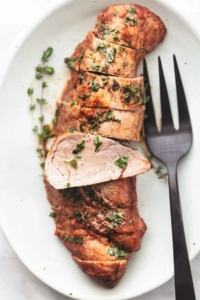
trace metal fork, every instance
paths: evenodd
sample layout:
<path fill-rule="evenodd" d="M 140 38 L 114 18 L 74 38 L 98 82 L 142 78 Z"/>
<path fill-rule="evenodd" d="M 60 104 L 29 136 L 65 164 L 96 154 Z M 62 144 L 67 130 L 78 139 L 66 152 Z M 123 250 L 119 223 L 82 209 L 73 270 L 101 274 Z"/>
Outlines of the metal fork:
<path fill-rule="evenodd" d="M 147 85 L 146 94 L 149 98 L 149 100 L 146 104 L 147 117 L 144 122 L 145 136 L 146 143 L 148 148 L 151 153 L 165 164 L 168 172 L 170 203 L 172 231 L 174 261 L 175 285 L 175 290 L 176 300 L 195 300 L 195 294 L 190 266 L 187 249 L 184 230 L 178 185 L 177 176 L 177 166 L 182 157 L 186 155 L 190 149 L 192 144 L 192 128 L 184 90 L 175 55 L 173 57 L 176 83 L 179 118 L 179 129 L 175 130 L 173 123 L 167 90 L 162 66 L 160 57 L 158 58 L 159 70 L 160 90 L 162 121 L 162 127 L 160 131 L 157 130 L 154 114 L 150 85 L 147 67 L 146 60 L 143 61 L 143 74 Z"/>

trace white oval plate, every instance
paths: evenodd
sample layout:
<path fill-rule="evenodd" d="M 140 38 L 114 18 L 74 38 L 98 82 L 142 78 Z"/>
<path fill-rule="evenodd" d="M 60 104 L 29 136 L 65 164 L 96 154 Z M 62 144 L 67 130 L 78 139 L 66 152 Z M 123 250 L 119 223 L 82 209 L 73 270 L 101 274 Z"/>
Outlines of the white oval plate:
<path fill-rule="evenodd" d="M 50 206 L 47 202 L 36 151 L 36 142 L 32 130 L 32 122 L 29 110 L 29 101 L 26 92 L 34 75 L 34 68 L 39 62 L 43 50 L 50 46 L 55 49 L 49 63 L 55 67 L 56 73 L 49 81 L 49 87 L 46 96 L 50 103 L 48 108 L 53 112 L 55 103 L 59 96 L 68 75 L 66 67 L 63 62 L 64 57 L 70 55 L 75 47 L 85 36 L 88 30 L 93 29 L 97 13 L 109 5 L 115 4 L 117 0 L 101 1 L 81 0 L 67 1 L 62 1 L 44 16 L 15 43 L 16 50 L 13 55 L 6 73 L 0 94 L 0 139 L 1 143 L 0 152 L 1 161 L 0 168 L 0 215 L 1 225 L 11 245 L 25 265 L 38 277 L 44 282 L 61 293 L 73 298 L 92 300 L 126 299 L 140 295 L 164 283 L 173 276 L 173 264 L 169 206 L 168 195 L 168 184 L 163 180 L 158 180 L 153 170 L 146 174 L 138 177 L 138 189 L 139 207 L 141 215 L 147 223 L 148 229 L 143 241 L 141 250 L 133 255 L 125 275 L 119 284 L 113 290 L 108 290 L 93 281 L 80 271 L 78 267 L 73 261 L 69 252 L 53 233 L 55 228 L 54 222 L 49 216 Z M 200 194 L 199 175 L 199 170 L 198 166 L 200 145 L 199 132 L 199 115 L 200 109 L 199 92 L 200 65 L 198 45 L 199 41 L 183 20 L 161 3 L 150 0 L 141 0 L 140 4 L 146 6 L 161 17 L 167 27 L 168 33 L 163 43 L 152 53 L 147 56 L 154 99 L 158 102 L 158 89 L 157 56 L 161 55 L 174 111 L 176 120 L 175 89 L 172 60 L 172 54 L 176 53 L 183 80 L 190 110 L 194 133 L 194 141 L 191 151 L 180 163 L 178 173 L 185 228 L 189 253 L 191 259 L 196 255 L 200 248 L 199 230 L 200 226 L 200 202 L 198 198 Z M 132 3 L 130 0 L 121 0 L 120 3 Z"/>

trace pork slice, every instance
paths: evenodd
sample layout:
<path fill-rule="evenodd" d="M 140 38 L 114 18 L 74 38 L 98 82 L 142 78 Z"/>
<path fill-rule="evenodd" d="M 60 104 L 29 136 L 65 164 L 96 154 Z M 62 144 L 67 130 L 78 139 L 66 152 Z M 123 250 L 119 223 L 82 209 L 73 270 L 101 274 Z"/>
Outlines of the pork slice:
<path fill-rule="evenodd" d="M 145 7 L 138 5 L 126 5 L 121 4 L 110 6 L 103 10 L 98 16 L 95 28 L 94 33 L 98 38 L 109 42 L 124 45 L 136 49 L 142 49 L 148 52 L 152 51 L 163 39 L 166 33 L 166 28 L 164 24 L 158 16 Z"/>
<path fill-rule="evenodd" d="M 145 109 L 145 105 L 140 105 L 136 110 L 132 111 L 126 111 L 106 109 L 90 108 L 81 108 L 80 112 L 81 126 L 81 131 L 86 132 L 90 132 L 96 134 L 100 134 L 107 137 L 121 140 L 136 141 L 141 141 L 141 131 L 143 126 L 143 122 Z"/>
<path fill-rule="evenodd" d="M 118 254 L 114 255 L 112 254 L 110 249 L 115 247 L 113 243 L 109 242 L 108 238 L 93 232 L 83 225 L 85 224 L 79 222 L 75 219 L 69 218 L 65 210 L 61 207 L 55 208 L 56 216 L 55 220 L 56 224 L 56 229 L 55 234 L 62 240 L 65 245 L 72 253 L 74 255 L 84 260 L 91 260 L 108 261 L 119 260 Z M 129 252 L 123 252 L 124 259 L 129 259 L 131 255 Z"/>
<path fill-rule="evenodd" d="M 134 176 L 145 172 L 150 169 L 150 165 L 147 159 L 142 156 L 139 152 L 130 148 L 123 146 L 112 140 L 102 137 L 97 137 L 91 134 L 85 134 L 78 132 L 67 133 L 60 136 L 55 142 L 49 152 L 45 162 L 45 171 L 47 179 L 52 186 L 57 189 L 61 189 L 78 186 L 84 186 L 117 179 Z M 80 153 L 76 154 L 76 151 L 81 143 L 85 147 L 81 149 Z M 97 152 L 97 144 L 101 143 Z"/>
<path fill-rule="evenodd" d="M 82 107 L 76 103 L 73 107 L 70 103 L 62 102 L 59 108 L 59 115 L 57 120 L 57 124 L 55 128 L 55 132 L 56 136 L 65 133 L 71 129 L 80 130 L 81 132 L 88 133 L 99 134 L 107 137 L 124 140 L 133 141 L 141 141 L 141 132 L 143 124 L 144 114 L 145 110 L 145 106 L 143 105 L 138 106 L 136 110 L 132 111 L 117 110 L 113 109 L 99 108 L 90 108 Z"/>
<path fill-rule="evenodd" d="M 117 207 L 129 207 L 133 205 L 133 204 L 137 202 L 136 185 L 136 177 L 127 177 L 129 178 L 125 178 L 107 182 L 97 184 L 92 186 L 93 190 L 102 198 L 104 202 L 108 201 L 112 203 Z M 83 188 L 87 190 L 88 188 L 91 189 L 91 187 L 85 187 Z"/>
<path fill-rule="evenodd" d="M 51 186 L 45 175 L 44 180 L 47 197 L 51 205 L 55 207 L 64 206 L 76 208 L 78 209 L 84 205 L 89 205 L 87 206 L 93 207 L 94 211 L 98 210 L 103 207 L 104 209 L 109 208 L 111 209 L 120 208 L 132 207 L 137 201 L 136 189 L 135 182 L 136 177 L 130 177 L 111 181 L 84 187 L 58 190 Z"/>
<path fill-rule="evenodd" d="M 135 215 L 134 211 L 134 207 L 125 208 L 109 209 L 101 205 L 97 210 L 91 204 L 91 206 L 84 204 L 80 207 L 76 207 L 70 203 L 68 204 L 70 205 L 62 207 L 63 214 L 69 219 L 73 221 L 75 220 L 80 223 L 83 227 L 91 230 L 96 233 L 99 233 L 105 235 L 116 232 L 117 233 L 130 233 L 134 231 L 136 226 L 135 224 L 136 220 L 134 216 Z"/>
<path fill-rule="evenodd" d="M 110 240 L 114 243 L 120 248 L 124 249 L 131 252 L 135 252 L 140 250 L 141 246 L 142 239 L 144 235 L 146 230 L 146 226 L 144 222 L 144 228 L 137 231 L 135 231 L 131 233 L 113 233 L 113 234 L 109 236 Z"/>
<path fill-rule="evenodd" d="M 146 52 L 123 47 L 115 44 L 106 42 L 96 38 L 90 31 L 87 36 L 87 40 L 88 42 L 87 47 L 82 60 L 80 64 L 80 70 L 100 73 L 114 75 L 124 77 L 136 77 L 137 66 L 141 58 L 143 58 Z"/>
<path fill-rule="evenodd" d="M 89 107 L 93 107 L 100 108 L 98 107 L 111 108 L 121 110 L 134 110 L 143 103 L 144 95 L 144 81 L 143 77 L 135 78 L 127 78 L 108 76 L 103 76 L 87 72 L 85 72 L 82 76 L 81 84 L 77 87 L 77 96 L 74 98 L 82 99 L 82 106 Z"/>
<path fill-rule="evenodd" d="M 126 270 L 127 264 L 127 260 L 109 261 L 84 261 L 75 256 L 73 256 L 74 261 L 76 262 L 81 270 L 90 277 L 99 283 L 108 288 L 112 288 L 116 286 L 116 284 L 120 281 Z"/>

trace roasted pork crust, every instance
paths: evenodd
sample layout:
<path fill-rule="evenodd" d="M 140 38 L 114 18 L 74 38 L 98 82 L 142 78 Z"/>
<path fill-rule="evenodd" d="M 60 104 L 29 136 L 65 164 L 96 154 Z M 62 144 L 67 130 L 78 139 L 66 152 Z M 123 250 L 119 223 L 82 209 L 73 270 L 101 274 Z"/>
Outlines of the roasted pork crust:
<path fill-rule="evenodd" d="M 107 108 L 130 111 L 136 110 L 138 106 L 142 105 L 144 101 L 144 82 L 143 77 L 135 78 L 127 78 L 108 76 L 103 76 L 86 72 L 81 76 L 83 76 L 82 80 L 77 89 L 77 96 L 74 98 L 83 99 L 81 105 L 85 107 L 100 108 Z"/>
<path fill-rule="evenodd" d="M 139 140 L 144 113 L 143 97 L 144 93 L 144 85 L 141 78 L 132 79 L 136 74 L 136 69 L 139 61 L 146 53 L 151 51 L 161 42 L 165 35 L 166 29 L 160 18 L 144 7 L 137 5 L 113 5 L 100 13 L 98 17 L 95 30 L 89 33 L 86 39 L 78 45 L 71 57 L 64 60 L 72 69 L 72 76 L 63 93 L 61 100 L 58 104 L 59 115 L 55 131 L 56 137 L 72 128 L 119 139 Z M 109 288 L 114 287 L 122 277 L 125 271 L 132 252 L 140 249 L 142 239 L 146 229 L 146 225 L 139 215 L 137 207 L 137 198 L 135 186 L 135 177 L 96 184 L 91 186 L 59 190 L 55 190 L 49 183 L 46 178 L 44 180 L 48 198 L 56 215 L 56 229 L 55 233 L 72 253 L 74 261 L 79 265 L 80 269 L 96 281 Z M 128 252 L 126 258 L 120 259 L 115 255 L 109 255 L 112 247 Z M 101 122 L 91 128 L 95 124 L 94 119 L 100 119 L 108 113 L 115 117 L 107 122 Z M 116 224 L 112 219 L 113 213 L 123 217 L 121 222 Z M 109 74 L 113 77 L 98 74 L 96 73 Z M 129 95 L 125 94 L 124 90 L 128 91 Z M 81 75 L 80 70 L 84 71 Z"/>
<path fill-rule="evenodd" d="M 164 38 L 166 33 L 166 28 L 164 24 L 158 16 L 153 13 L 145 7 L 138 5 L 120 5 L 116 5 L 110 6 L 103 10 L 98 16 L 94 33 L 98 38 L 106 40 L 106 41 L 123 45 L 136 49 L 142 49 L 150 53 Z"/>
<path fill-rule="evenodd" d="M 137 198 L 135 186 L 135 177 L 122 179 L 114 181 L 107 182 L 104 184 L 98 184 L 84 188 L 84 192 L 82 188 L 74 188 L 62 190 L 56 190 L 50 185 L 46 178 L 44 180 L 47 193 L 47 197 L 53 208 L 53 209 L 57 216 L 55 220 L 56 222 L 56 233 L 62 240 L 65 234 L 73 235 L 78 230 L 83 230 L 81 234 L 89 233 L 100 234 L 104 236 L 108 236 L 109 240 L 119 245 L 123 245 L 123 247 L 129 251 L 137 251 L 139 250 L 142 238 L 146 230 L 146 226 L 144 222 L 139 216 L 137 206 Z M 108 222 L 108 217 L 114 212 L 121 213 L 125 220 L 119 226 L 114 227 L 112 222 Z M 112 232 L 107 228 L 110 224 L 113 227 Z M 95 193 L 98 197 L 94 198 Z M 74 216 L 74 212 L 76 212 L 76 216 Z M 68 230 L 71 228 L 72 232 Z M 124 191 L 124 198 L 123 195 L 123 189 Z"/>
<path fill-rule="evenodd" d="M 126 270 L 127 264 L 127 260 L 115 261 L 84 261 L 80 259 L 75 256 L 73 256 L 74 261 L 78 264 L 79 268 L 86 274 L 92 278 L 99 283 L 108 288 L 112 288 L 116 286 L 116 285 L 120 280 L 124 274 Z"/>
<path fill-rule="evenodd" d="M 91 133 L 100 134 L 107 137 L 121 140 L 136 141 L 141 141 L 141 132 L 143 124 L 144 115 L 145 109 L 144 105 L 139 105 L 136 110 L 132 111 L 123 110 L 123 111 L 119 110 L 115 110 L 109 109 L 111 110 L 100 108 L 87 108 L 83 107 L 80 111 L 80 118 L 82 122 L 81 125 L 81 131 L 88 133 L 91 132 Z M 113 119 L 101 122 L 101 118 L 103 121 L 110 113 L 113 117 Z"/>

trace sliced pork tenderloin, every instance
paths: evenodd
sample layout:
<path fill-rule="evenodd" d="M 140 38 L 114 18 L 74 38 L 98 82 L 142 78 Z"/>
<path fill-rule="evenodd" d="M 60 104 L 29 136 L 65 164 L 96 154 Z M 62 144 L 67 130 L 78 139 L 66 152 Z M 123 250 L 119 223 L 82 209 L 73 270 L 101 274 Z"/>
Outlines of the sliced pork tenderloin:
<path fill-rule="evenodd" d="M 136 176 L 132 177 L 122 178 L 115 180 L 88 186 L 76 188 L 71 188 L 60 190 L 55 189 L 48 181 L 45 175 L 44 182 L 47 194 L 47 198 L 52 206 L 56 207 L 63 206 L 70 206 L 71 208 L 74 203 L 74 207 L 80 207 L 84 204 L 90 205 L 92 207 L 96 210 L 101 206 L 112 209 L 119 208 L 125 208 L 134 206 L 135 208 L 137 202 L 136 185 Z"/>
<path fill-rule="evenodd" d="M 116 286 L 119 281 L 120 281 L 126 270 L 128 260 L 108 261 L 88 261 L 82 260 L 77 257 L 73 256 L 74 261 L 78 264 L 79 268 L 86 274 L 102 285 L 108 288 L 112 288 Z"/>
<path fill-rule="evenodd" d="M 135 4 L 131 5 L 117 4 L 108 7 L 101 12 L 98 16 L 95 28 L 94 33 L 98 38 L 109 42 L 127 46 L 135 49 L 144 50 L 150 52 L 164 39 L 166 32 L 166 28 L 164 24 L 158 16 L 145 7 Z"/>
<path fill-rule="evenodd" d="M 127 78 L 106 76 L 102 76 L 87 72 L 83 73 L 85 74 L 81 74 L 82 78 L 81 83 L 77 85 L 77 93 L 75 97 L 78 101 L 82 100 L 82 106 L 89 107 L 102 108 L 111 108 L 121 110 L 136 110 L 136 108 L 144 103 L 144 82 L 143 77 L 135 78 Z"/>
<path fill-rule="evenodd" d="M 145 57 L 145 51 L 140 51 L 120 46 L 113 43 L 109 43 L 101 40 L 95 37 L 90 31 L 87 36 L 87 47 L 81 60 L 80 60 L 78 55 L 75 59 L 75 52 L 71 58 L 66 58 L 65 60 L 71 68 L 78 70 L 77 65 L 71 64 L 71 59 L 76 60 L 80 65 L 79 70 L 86 71 L 94 72 L 131 78 L 132 77 L 136 77 L 136 72 L 138 64 L 141 58 Z"/>
<path fill-rule="evenodd" d="M 138 106 L 136 110 L 132 111 L 117 110 L 102 108 L 90 108 L 82 107 L 76 104 L 72 105 L 71 103 L 63 102 L 60 106 L 59 110 L 59 114 L 55 131 L 56 135 L 59 135 L 73 129 L 78 130 L 85 133 L 90 133 L 103 135 L 103 136 L 122 140 L 135 141 L 140 141 L 145 109 L 144 105 Z"/>
<path fill-rule="evenodd" d="M 142 156 L 139 152 L 130 148 L 123 146 L 112 140 L 90 134 L 85 134 L 78 132 L 68 133 L 59 136 L 49 152 L 45 162 L 45 171 L 47 179 L 52 186 L 57 189 L 63 189 L 69 187 L 84 186 L 121 178 L 129 177 L 144 173 L 150 169 L 150 165 L 147 159 Z M 80 147 L 82 151 L 78 151 Z"/>
<path fill-rule="evenodd" d="M 145 109 L 144 105 L 140 105 L 136 110 L 132 111 L 127 111 L 107 109 L 91 108 L 81 108 L 80 113 L 80 117 L 81 123 L 80 127 L 82 132 L 88 132 L 96 134 L 100 134 L 107 137 L 121 140 L 136 141 L 141 141 L 141 132 L 143 124 L 144 115 Z"/>

